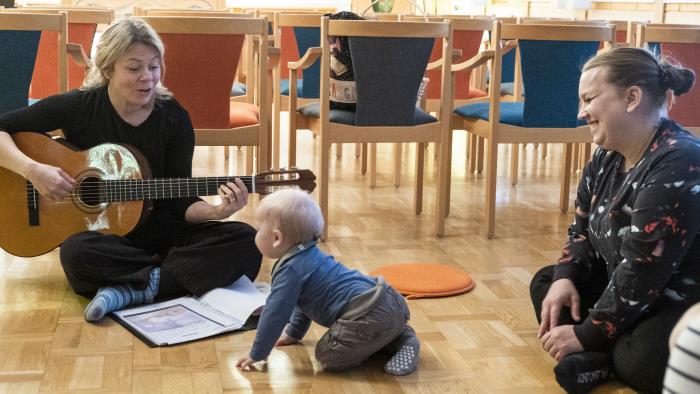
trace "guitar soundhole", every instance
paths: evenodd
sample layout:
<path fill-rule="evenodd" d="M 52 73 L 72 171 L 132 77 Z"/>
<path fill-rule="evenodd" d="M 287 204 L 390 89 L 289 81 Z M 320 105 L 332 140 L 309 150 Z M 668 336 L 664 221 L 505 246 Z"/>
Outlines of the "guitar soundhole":
<path fill-rule="evenodd" d="M 98 207 L 102 201 L 100 196 L 101 192 L 100 188 L 101 180 L 95 177 L 85 177 L 80 183 L 77 189 L 78 198 L 82 204 L 88 207 Z"/>

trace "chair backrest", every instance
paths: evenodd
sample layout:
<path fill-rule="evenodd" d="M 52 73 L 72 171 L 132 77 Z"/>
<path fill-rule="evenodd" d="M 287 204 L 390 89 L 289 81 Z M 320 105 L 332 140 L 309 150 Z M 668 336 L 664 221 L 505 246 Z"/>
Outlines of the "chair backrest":
<path fill-rule="evenodd" d="M 667 56 L 683 65 L 684 67 L 693 69 L 697 74 L 700 70 L 700 25 L 677 25 L 655 24 L 639 25 L 637 33 L 637 42 L 639 46 L 651 43 L 660 43 L 661 56 Z M 687 127 L 700 127 L 700 89 L 695 87 L 687 93 L 675 98 L 674 104 L 671 108 L 670 117 Z"/>
<path fill-rule="evenodd" d="M 435 22 L 440 22 L 446 19 L 452 20 L 453 32 L 453 49 L 457 49 L 461 50 L 461 55 L 457 58 L 452 59 L 453 63 L 461 63 L 475 56 L 480 50 L 485 31 L 489 33 L 493 25 L 493 19 L 485 18 L 475 18 L 455 16 L 444 17 L 441 16 L 437 17 L 430 17 L 428 21 Z M 462 99 L 469 99 L 471 70 L 454 74 L 454 98 L 459 100 Z M 430 70 L 426 73 L 430 81 L 428 85 L 427 94 L 428 99 L 441 98 L 441 87 L 439 83 L 434 83 L 431 81 L 440 81 L 441 70 Z M 430 61 L 432 62 L 441 58 L 442 54 L 442 40 L 436 39 L 431 54 Z M 419 22 L 424 20 L 424 17 L 415 16 L 403 17 L 403 21 L 408 21 Z"/>
<path fill-rule="evenodd" d="M 0 12 L 0 50 L 3 54 L 0 58 L 0 113 L 28 106 L 28 93 L 34 70 L 42 32 L 49 31 L 58 33 L 54 42 L 59 60 L 55 63 L 56 71 L 53 75 L 57 82 L 58 90 L 64 93 L 67 89 L 67 79 L 66 74 L 67 60 L 66 47 L 67 17 L 65 12 L 54 14 L 40 14 Z"/>
<path fill-rule="evenodd" d="M 588 59 L 595 55 L 602 41 L 614 45 L 615 25 L 561 25 L 503 24 L 501 36 L 505 40 L 517 39 L 521 62 L 523 86 L 527 94 L 524 104 L 523 127 L 544 127 L 561 128 L 576 127 L 578 123 L 577 117 L 578 109 L 578 86 L 582 67 Z"/>
<path fill-rule="evenodd" d="M 109 24 L 115 19 L 115 10 L 106 8 L 70 7 L 27 7 L 8 11 L 12 12 L 33 13 L 54 13 L 67 12 L 68 28 L 67 42 L 75 44 L 80 44 L 85 52 L 89 57 L 98 24 Z M 44 31 L 41 38 L 34 72 L 29 97 L 33 99 L 40 99 L 59 92 L 58 81 L 56 74 L 56 65 L 58 61 L 58 52 L 54 44 L 57 39 L 57 32 L 49 31 Z M 72 62 L 68 62 L 68 89 L 78 88 L 82 86 L 86 70 Z"/>
<path fill-rule="evenodd" d="M 427 65 L 435 38 L 442 38 L 445 63 L 442 81 L 443 90 L 451 95 L 451 69 L 452 39 L 451 22 L 398 22 L 329 20 L 324 16 L 322 24 L 323 37 L 322 42 L 322 97 L 328 97 L 330 60 L 328 36 L 347 36 L 352 57 L 357 89 L 357 99 L 355 121 L 356 126 L 408 126 L 415 125 L 416 96 Z M 322 118 L 327 105 L 326 100 L 322 100 Z M 441 117 L 447 114 L 443 105 Z"/>
<path fill-rule="evenodd" d="M 188 111 L 196 129 L 228 129 L 230 124 L 230 92 L 242 52 L 245 36 L 261 36 L 261 42 L 267 42 L 267 18 L 170 17 L 146 16 L 142 18 L 158 32 L 165 46 L 165 66 L 164 85 L 169 88 Z M 266 67 L 267 46 L 261 46 L 260 64 Z M 265 88 L 266 78 L 258 78 L 256 91 L 263 92 L 260 88 Z"/>
<path fill-rule="evenodd" d="M 320 47 L 320 26 L 322 14 L 318 13 L 288 14 L 290 13 L 278 13 L 274 15 L 276 19 L 275 28 L 276 44 L 279 44 L 281 49 L 280 62 L 280 79 L 287 79 L 289 74 L 286 62 L 300 59 L 310 47 Z M 302 78 L 304 82 L 302 86 L 301 98 L 318 98 L 320 86 L 319 84 L 320 76 L 320 59 L 311 66 L 302 72 Z"/>

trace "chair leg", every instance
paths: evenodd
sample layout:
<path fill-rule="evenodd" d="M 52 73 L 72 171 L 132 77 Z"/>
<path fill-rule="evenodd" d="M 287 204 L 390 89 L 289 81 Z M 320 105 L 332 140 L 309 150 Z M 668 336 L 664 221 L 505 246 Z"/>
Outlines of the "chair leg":
<path fill-rule="evenodd" d="M 468 132 L 468 151 L 469 149 L 468 157 L 469 161 L 468 166 L 468 172 L 472 174 L 476 171 L 477 155 L 477 141 L 478 137 L 474 134 Z"/>
<path fill-rule="evenodd" d="M 572 165 L 570 170 L 575 173 L 579 168 L 579 162 L 580 144 L 576 143 L 573 145 L 572 158 Z"/>
<path fill-rule="evenodd" d="M 546 158 L 548 151 L 547 153 L 548 148 L 548 144 L 546 143 L 542 143 L 541 146 L 541 153 L 540 151 L 541 157 L 542 159 Z"/>
<path fill-rule="evenodd" d="M 336 158 L 341 160 L 343 152 L 342 150 L 343 146 L 341 143 L 337 143 L 335 144 L 336 150 Z"/>
<path fill-rule="evenodd" d="M 319 195 L 319 204 L 324 220 L 324 226 L 322 234 L 322 239 L 327 241 L 328 237 L 329 217 L 329 181 L 330 159 L 330 149 L 331 145 L 323 135 L 324 131 L 322 130 L 320 134 L 320 158 L 318 179 Z"/>
<path fill-rule="evenodd" d="M 485 214 L 486 218 L 486 235 L 489 239 L 494 238 L 495 232 L 495 213 L 497 170 L 498 144 L 490 139 L 486 141 L 486 159 L 487 163 L 486 174 Z"/>
<path fill-rule="evenodd" d="M 561 180 L 560 191 L 560 211 L 565 214 L 568 210 L 570 188 L 571 170 L 571 164 L 573 144 L 571 143 L 566 143 L 563 148 L 561 173 L 560 176 Z"/>
<path fill-rule="evenodd" d="M 254 161 L 254 151 L 255 147 L 251 146 L 247 146 L 245 149 L 246 161 L 245 168 L 246 174 L 253 174 L 254 169 L 253 165 Z"/>
<path fill-rule="evenodd" d="M 393 173 L 394 179 L 394 187 L 400 187 L 401 171 L 401 165 L 402 147 L 402 143 L 394 143 L 393 146 L 394 171 Z"/>
<path fill-rule="evenodd" d="M 361 155 L 362 145 L 361 143 L 355 143 L 355 158 L 360 158 Z"/>
<path fill-rule="evenodd" d="M 583 148 L 583 152 L 581 156 L 581 160 L 580 167 L 583 170 L 591 158 L 591 152 L 592 148 L 591 143 L 584 143 L 586 144 L 582 144 Z"/>
<path fill-rule="evenodd" d="M 452 141 L 453 133 L 450 129 L 447 134 L 448 135 L 446 143 L 447 147 L 445 151 L 446 157 L 446 165 L 448 166 L 446 170 L 446 175 L 444 199 L 444 206 L 445 218 L 449 215 L 450 210 L 451 188 L 451 175 L 452 153 Z"/>
<path fill-rule="evenodd" d="M 451 156 L 449 153 L 451 146 L 450 140 L 451 132 L 448 130 L 441 133 L 441 142 L 435 146 L 439 147 L 437 168 L 438 168 L 436 191 L 436 235 L 441 238 L 445 233 L 445 225 L 449 202 L 449 173 L 451 166 Z"/>
<path fill-rule="evenodd" d="M 367 173 L 368 157 L 368 143 L 362 143 L 361 146 L 362 146 L 361 159 L 361 172 L 363 175 Z"/>
<path fill-rule="evenodd" d="M 424 178 L 425 143 L 417 143 L 416 148 L 415 175 L 416 177 L 414 191 L 414 211 L 416 215 L 420 214 L 422 211 L 423 194 Z"/>
<path fill-rule="evenodd" d="M 280 140 L 281 136 L 280 113 L 280 103 L 281 99 L 275 94 L 275 99 L 273 116 L 272 127 L 273 127 L 272 134 L 272 168 L 279 169 L 281 164 L 280 161 L 280 153 L 281 147 Z"/>
<path fill-rule="evenodd" d="M 511 158 L 510 162 L 511 166 L 510 165 L 511 185 L 516 186 L 518 182 L 519 157 L 519 149 L 518 151 L 519 144 L 511 144 Z"/>
<path fill-rule="evenodd" d="M 297 125 L 296 115 L 290 112 L 289 119 L 289 123 L 288 154 L 288 165 L 290 168 L 296 166 L 296 158 L 297 136 L 297 130 L 296 123 Z"/>
<path fill-rule="evenodd" d="M 478 154 L 477 155 L 477 173 L 481 174 L 483 172 L 484 164 L 484 158 L 485 150 L 484 148 L 485 142 L 483 137 L 476 137 L 478 138 L 477 147 Z"/>
<path fill-rule="evenodd" d="M 370 187 L 372 188 L 376 187 L 376 178 L 377 144 L 375 143 L 369 143 L 369 163 L 370 183 Z"/>

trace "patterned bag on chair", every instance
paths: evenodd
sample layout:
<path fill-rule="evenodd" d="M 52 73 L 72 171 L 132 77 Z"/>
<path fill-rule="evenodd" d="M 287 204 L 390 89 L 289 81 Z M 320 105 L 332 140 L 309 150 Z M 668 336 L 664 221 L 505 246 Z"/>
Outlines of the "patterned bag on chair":
<path fill-rule="evenodd" d="M 329 37 L 330 45 L 332 51 L 330 61 L 330 105 L 331 109 L 336 109 L 354 111 L 355 109 L 357 98 L 354 72 L 353 71 L 351 55 L 347 37 Z M 342 11 L 335 14 L 330 15 L 329 19 L 334 20 L 365 20 L 353 12 Z"/>

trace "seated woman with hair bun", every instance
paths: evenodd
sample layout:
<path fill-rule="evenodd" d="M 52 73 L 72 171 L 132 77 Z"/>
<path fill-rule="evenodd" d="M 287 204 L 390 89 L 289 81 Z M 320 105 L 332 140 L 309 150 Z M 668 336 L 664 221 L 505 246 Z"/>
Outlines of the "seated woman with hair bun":
<path fill-rule="evenodd" d="M 700 140 L 666 116 L 674 97 L 690 91 L 695 78 L 694 71 L 670 63 L 641 48 L 616 48 L 590 59 L 585 65 L 579 84 L 580 106 L 579 118 L 588 121 L 594 143 L 599 146 L 585 169 L 577 191 L 575 216 L 561 257 L 555 265 L 545 267 L 536 273 L 531 283 L 531 297 L 540 325 L 538 335 L 545 350 L 560 363 L 555 368 L 556 379 L 567 392 L 580 393 L 587 392 L 612 375 L 641 392 L 660 392 L 669 353 L 667 343 L 673 327 L 686 310 L 700 300 L 700 184 Z"/>

